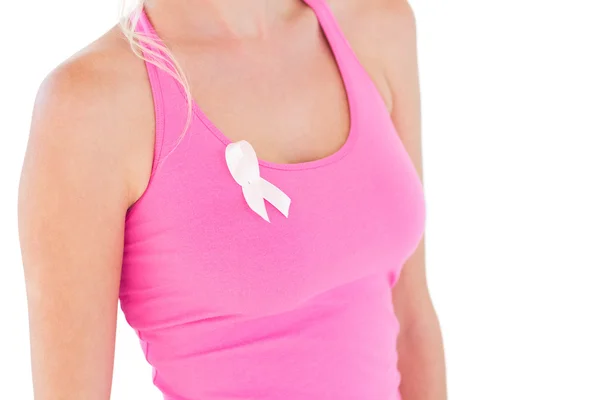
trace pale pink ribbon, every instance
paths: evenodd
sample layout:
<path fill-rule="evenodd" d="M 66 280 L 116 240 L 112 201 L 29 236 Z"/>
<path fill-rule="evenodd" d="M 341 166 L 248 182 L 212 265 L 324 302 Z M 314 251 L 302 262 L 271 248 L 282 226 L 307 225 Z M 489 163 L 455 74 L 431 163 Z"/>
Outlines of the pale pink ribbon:
<path fill-rule="evenodd" d="M 265 200 L 269 202 L 287 218 L 288 216 L 291 199 L 282 191 L 277 187 L 260 176 L 259 165 L 257 156 L 251 144 L 244 140 L 227 144 L 225 154 L 226 162 L 230 172 L 235 180 L 242 188 L 243 195 L 249 207 L 266 221 L 270 223 L 266 208 Z"/>

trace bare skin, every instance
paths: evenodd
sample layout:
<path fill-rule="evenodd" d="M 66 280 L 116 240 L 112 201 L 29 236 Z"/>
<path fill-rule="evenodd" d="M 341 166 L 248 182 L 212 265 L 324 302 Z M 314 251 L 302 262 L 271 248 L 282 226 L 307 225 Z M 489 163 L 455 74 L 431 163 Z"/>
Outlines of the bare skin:
<path fill-rule="evenodd" d="M 149 179 L 153 151 L 154 123 L 152 99 L 143 62 L 132 53 L 117 26 L 52 71 L 41 86 L 36 101 L 27 152 L 20 185 L 19 222 L 29 308 L 35 400 L 108 400 L 111 392 L 118 293 L 125 212 L 143 194 Z M 232 141 L 244 138 L 252 142 L 260 158 L 281 163 L 293 163 L 321 158 L 336 151 L 344 143 L 348 130 L 347 103 L 341 79 L 326 42 L 319 33 L 313 13 L 299 1 L 261 0 L 246 3 L 233 0 L 156 0 L 148 15 L 181 64 L 190 82 L 192 95 L 209 117 Z M 330 0 L 330 5 L 355 52 L 380 91 L 400 135 L 421 177 L 420 105 L 414 15 L 405 0 Z M 401 390 L 404 400 L 442 400 L 446 398 L 444 359 L 439 325 L 425 282 L 424 240 L 405 266 L 394 292 L 394 304 L 402 329 L 398 339 L 399 368 L 403 376 Z"/>

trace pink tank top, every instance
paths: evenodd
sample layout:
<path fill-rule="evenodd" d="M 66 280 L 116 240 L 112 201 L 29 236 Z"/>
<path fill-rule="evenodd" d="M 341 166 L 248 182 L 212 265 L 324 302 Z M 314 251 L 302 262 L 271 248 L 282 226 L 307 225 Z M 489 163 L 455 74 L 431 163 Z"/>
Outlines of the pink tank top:
<path fill-rule="evenodd" d="M 138 333 L 147 361 L 153 366 L 153 381 L 167 400 L 399 400 L 396 342 L 399 327 L 392 304 L 391 291 L 405 261 L 415 251 L 424 231 L 425 205 L 420 179 L 393 125 L 382 98 L 343 35 L 330 9 L 323 0 L 305 0 L 315 13 L 335 57 L 348 95 L 351 123 L 349 136 L 343 147 L 330 156 L 314 161 L 288 165 L 259 160 L 260 176 L 284 192 L 291 200 L 288 217 L 266 202 L 269 223 L 249 207 L 241 187 L 230 173 L 225 155 L 229 141 L 194 103 L 192 125 L 171 155 L 186 121 L 187 108 L 184 90 L 174 78 L 150 63 L 146 64 L 155 104 L 156 134 L 153 169 L 146 192 L 127 212 L 120 300 L 126 320 Z M 156 35 L 147 15 L 143 13 L 137 29 Z"/>

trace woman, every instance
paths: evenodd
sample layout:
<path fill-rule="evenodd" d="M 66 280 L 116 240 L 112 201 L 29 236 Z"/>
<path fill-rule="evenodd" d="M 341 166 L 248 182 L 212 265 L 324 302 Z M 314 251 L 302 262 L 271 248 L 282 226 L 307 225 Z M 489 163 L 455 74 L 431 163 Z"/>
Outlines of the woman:
<path fill-rule="evenodd" d="M 29 305 L 35 399 L 109 399 L 110 393 L 118 298 L 127 320 L 140 337 L 145 357 L 153 367 L 153 381 L 168 400 L 249 399 L 328 399 L 395 400 L 440 400 L 446 397 L 441 335 L 425 282 L 423 236 L 425 210 L 421 179 L 419 101 L 414 22 L 410 6 L 401 0 L 252 0 L 157 0 L 136 9 L 123 23 L 56 68 L 43 82 L 38 94 L 20 188 L 20 231 Z"/>

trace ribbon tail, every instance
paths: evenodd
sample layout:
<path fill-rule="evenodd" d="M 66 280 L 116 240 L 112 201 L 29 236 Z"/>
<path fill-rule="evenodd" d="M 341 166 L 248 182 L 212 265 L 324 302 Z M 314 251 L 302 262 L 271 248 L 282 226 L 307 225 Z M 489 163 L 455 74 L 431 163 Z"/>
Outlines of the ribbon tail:
<path fill-rule="evenodd" d="M 247 203 L 252 210 L 259 215 L 268 222 L 270 222 L 269 219 L 263 197 L 263 196 L 259 187 L 258 190 L 255 186 L 251 185 L 252 186 L 243 187 L 242 189 L 244 197 Z"/>
<path fill-rule="evenodd" d="M 260 183 L 261 184 L 262 194 L 265 199 L 281 212 L 286 218 L 288 217 L 289 209 L 291 203 L 291 199 L 280 189 L 276 186 L 269 182 L 262 177 Z"/>

